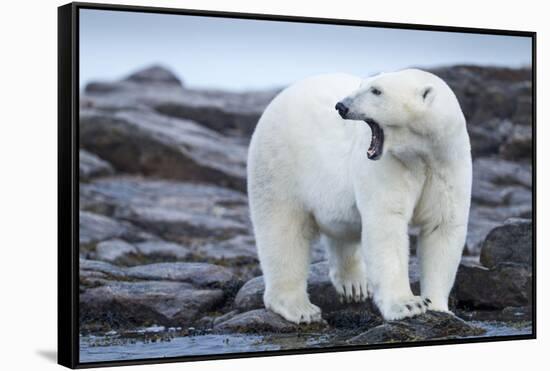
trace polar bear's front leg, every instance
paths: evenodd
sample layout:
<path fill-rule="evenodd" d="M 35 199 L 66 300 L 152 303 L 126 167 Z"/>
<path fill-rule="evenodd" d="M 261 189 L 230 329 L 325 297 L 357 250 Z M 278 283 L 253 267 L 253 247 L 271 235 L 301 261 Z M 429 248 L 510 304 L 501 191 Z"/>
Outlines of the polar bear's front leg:
<path fill-rule="evenodd" d="M 369 281 L 373 294 L 373 299 L 385 320 L 396 320 L 424 313 L 427 309 L 429 302 L 418 296 L 414 296 L 411 290 L 408 274 L 409 243 L 407 231 L 407 218 L 397 214 L 392 214 L 382 209 L 377 209 L 367 213 L 363 226 L 362 242 L 364 246 Z"/>
<path fill-rule="evenodd" d="M 364 258 L 362 252 L 360 241 L 351 241 L 337 240 L 324 235 L 323 240 L 328 252 L 329 264 L 329 273 L 331 281 L 337 292 L 344 301 L 349 302 L 360 302 L 364 301 L 369 297 L 367 275 Z"/>
<path fill-rule="evenodd" d="M 445 312 L 449 312 L 448 307 L 448 297 L 454 283 L 455 277 L 461 258 L 466 236 L 466 228 L 465 224 L 459 226 L 439 225 L 436 227 L 425 228 L 420 235 L 418 253 L 420 262 L 421 274 L 421 293 L 424 298 L 428 298 L 431 302 L 430 309 Z"/>

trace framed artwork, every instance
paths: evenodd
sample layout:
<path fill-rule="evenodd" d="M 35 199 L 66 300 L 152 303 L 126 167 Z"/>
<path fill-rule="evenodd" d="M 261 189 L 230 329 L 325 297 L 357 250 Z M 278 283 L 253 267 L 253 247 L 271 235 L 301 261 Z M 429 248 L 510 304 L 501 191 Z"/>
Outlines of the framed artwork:
<path fill-rule="evenodd" d="M 536 163 L 535 150 L 536 36 L 535 32 L 467 28 L 99 4 L 73 3 L 59 7 L 59 137 L 59 265 L 59 363 L 71 368 L 216 359 L 528 339 L 536 338 L 535 293 Z"/>

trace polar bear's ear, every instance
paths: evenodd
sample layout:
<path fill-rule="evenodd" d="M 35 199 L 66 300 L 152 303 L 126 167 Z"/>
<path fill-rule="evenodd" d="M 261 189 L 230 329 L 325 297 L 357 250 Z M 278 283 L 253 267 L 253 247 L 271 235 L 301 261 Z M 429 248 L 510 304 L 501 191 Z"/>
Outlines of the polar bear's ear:
<path fill-rule="evenodd" d="M 435 96 L 435 94 L 434 90 L 432 86 L 425 86 L 421 91 L 423 101 L 427 104 L 430 104 L 433 100 Z"/>

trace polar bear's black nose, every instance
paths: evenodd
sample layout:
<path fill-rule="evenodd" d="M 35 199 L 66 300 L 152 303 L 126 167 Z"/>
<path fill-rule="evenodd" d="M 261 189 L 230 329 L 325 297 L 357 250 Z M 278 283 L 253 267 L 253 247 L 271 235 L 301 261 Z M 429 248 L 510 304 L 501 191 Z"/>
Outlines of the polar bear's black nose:
<path fill-rule="evenodd" d="M 337 110 L 341 117 L 345 119 L 349 110 L 349 109 L 344 103 L 340 102 L 338 102 L 335 107 L 336 111 Z"/>

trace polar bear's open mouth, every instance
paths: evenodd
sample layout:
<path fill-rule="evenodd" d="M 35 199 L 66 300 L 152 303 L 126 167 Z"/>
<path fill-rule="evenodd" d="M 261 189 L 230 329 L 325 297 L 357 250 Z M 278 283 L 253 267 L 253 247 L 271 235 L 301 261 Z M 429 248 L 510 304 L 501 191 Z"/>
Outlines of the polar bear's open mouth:
<path fill-rule="evenodd" d="M 382 129 L 377 122 L 369 118 L 364 121 L 369 125 L 372 133 L 371 143 L 367 151 L 367 157 L 371 160 L 378 160 L 381 156 L 383 152 L 384 133 Z"/>

